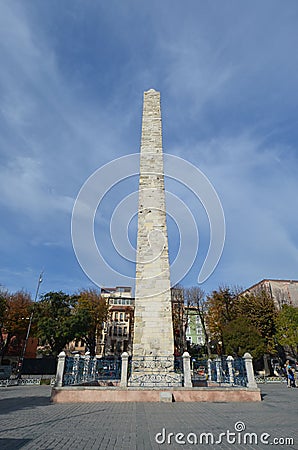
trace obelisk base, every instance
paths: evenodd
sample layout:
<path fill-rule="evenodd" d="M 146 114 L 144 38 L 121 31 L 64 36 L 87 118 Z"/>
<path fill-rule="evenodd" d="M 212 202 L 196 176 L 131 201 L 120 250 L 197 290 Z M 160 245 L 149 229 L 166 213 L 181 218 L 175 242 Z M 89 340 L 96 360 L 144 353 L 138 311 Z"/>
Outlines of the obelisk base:
<path fill-rule="evenodd" d="M 182 387 L 182 374 L 174 372 L 174 357 L 170 356 L 159 357 L 157 356 L 133 356 L 132 358 L 131 375 L 128 381 L 128 386 L 135 387 L 159 388 L 161 389 L 165 387 Z"/>

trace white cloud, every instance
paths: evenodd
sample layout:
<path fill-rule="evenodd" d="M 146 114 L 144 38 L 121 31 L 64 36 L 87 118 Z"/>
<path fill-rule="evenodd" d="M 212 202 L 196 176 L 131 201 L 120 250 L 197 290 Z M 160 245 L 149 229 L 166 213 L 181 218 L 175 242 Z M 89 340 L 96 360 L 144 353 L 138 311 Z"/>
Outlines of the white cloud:
<path fill-rule="evenodd" d="M 296 278 L 295 269 L 297 262 L 297 176 L 297 135 L 295 119 L 297 115 L 297 62 L 295 43 L 297 39 L 296 21 L 298 9 L 294 3 L 283 9 L 279 2 L 254 3 L 246 6 L 235 1 L 221 6 L 192 1 L 187 9 L 181 2 L 166 1 L 162 2 L 129 2 L 129 7 L 111 2 L 111 6 L 94 3 L 83 6 L 76 2 L 66 8 L 58 2 L 44 3 L 33 6 L 15 2 L 2 3 L 0 7 L 0 49 L 2 69 L 0 75 L 0 152 L 1 164 L 0 175 L 2 227 L 5 238 L 1 245 L 7 256 L 13 247 L 14 254 L 8 258 L 11 272 L 22 273 L 22 266 L 29 278 L 46 258 L 53 277 L 60 282 L 55 265 L 59 265 L 55 251 L 62 248 L 59 258 L 69 269 L 65 274 L 68 286 L 82 277 L 82 286 L 85 278 L 76 263 L 70 243 L 70 214 L 73 202 L 81 186 L 94 170 L 116 157 L 139 151 L 142 91 L 152 87 L 161 89 L 165 150 L 185 158 L 203 170 L 217 190 L 224 206 L 228 227 L 227 241 L 224 256 L 209 286 L 219 280 L 246 284 L 247 280 L 269 276 Z M 192 198 L 184 191 L 178 192 L 196 209 Z M 193 283 L 199 270 L 196 266 L 188 279 Z M 203 239 L 208 239 L 206 224 L 203 220 Z"/>

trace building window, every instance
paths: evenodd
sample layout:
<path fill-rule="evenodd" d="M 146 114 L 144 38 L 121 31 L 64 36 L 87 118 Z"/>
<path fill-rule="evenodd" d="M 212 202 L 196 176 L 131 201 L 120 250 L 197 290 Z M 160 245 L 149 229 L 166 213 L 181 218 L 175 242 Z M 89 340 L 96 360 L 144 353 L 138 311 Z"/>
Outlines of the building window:
<path fill-rule="evenodd" d="M 120 319 L 119 319 L 122 323 L 123 319 L 123 314 L 121 311 L 120 315 Z"/>
<path fill-rule="evenodd" d="M 114 326 L 114 333 L 113 331 L 114 336 L 117 336 L 117 326 Z"/>
<path fill-rule="evenodd" d="M 121 336 L 122 336 L 122 328 L 120 327 L 118 327 L 118 335 Z"/>
<path fill-rule="evenodd" d="M 127 336 L 127 327 L 124 327 L 123 330 L 123 335 L 126 336 Z"/>
<path fill-rule="evenodd" d="M 114 315 L 115 321 L 118 321 L 118 312 L 115 312 Z"/>

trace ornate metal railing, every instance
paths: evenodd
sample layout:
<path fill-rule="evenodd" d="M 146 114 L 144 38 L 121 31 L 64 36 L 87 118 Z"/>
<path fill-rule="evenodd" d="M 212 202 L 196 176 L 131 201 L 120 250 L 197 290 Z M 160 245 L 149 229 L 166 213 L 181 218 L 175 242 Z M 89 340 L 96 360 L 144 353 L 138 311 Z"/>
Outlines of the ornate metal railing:
<path fill-rule="evenodd" d="M 247 384 L 247 376 L 244 359 L 240 358 L 236 358 L 233 362 L 234 383 L 234 385 L 241 386 L 246 386 Z"/>
<path fill-rule="evenodd" d="M 60 352 L 55 380 L 55 387 L 87 385 L 102 385 L 126 387 L 142 387 L 146 388 L 181 387 L 190 388 L 194 386 L 212 386 L 212 384 L 238 387 L 247 387 L 255 390 L 257 386 L 253 371 L 252 358 L 249 353 L 245 353 L 244 357 L 235 359 L 231 356 L 206 360 L 191 358 L 187 351 L 179 359 L 172 356 L 153 356 L 131 357 L 125 352 L 118 358 L 91 358 L 88 354 L 84 356 L 76 355 L 72 357 L 66 356 L 65 352 Z"/>
<path fill-rule="evenodd" d="M 234 386 L 247 386 L 247 377 L 244 360 L 241 358 L 223 357 L 212 359 L 192 359 L 192 381 L 194 385 L 204 382 L 212 382 L 220 384 L 228 384 Z"/>
<path fill-rule="evenodd" d="M 183 358 L 180 356 L 174 358 L 174 371 L 177 373 L 183 374 Z"/>
<path fill-rule="evenodd" d="M 88 355 L 84 356 L 77 355 L 73 357 L 66 357 L 65 362 L 63 378 L 63 385 L 78 385 L 97 384 L 101 381 L 110 382 L 120 380 L 121 374 L 121 359 L 107 358 L 96 358 L 98 357 L 91 358 Z"/>

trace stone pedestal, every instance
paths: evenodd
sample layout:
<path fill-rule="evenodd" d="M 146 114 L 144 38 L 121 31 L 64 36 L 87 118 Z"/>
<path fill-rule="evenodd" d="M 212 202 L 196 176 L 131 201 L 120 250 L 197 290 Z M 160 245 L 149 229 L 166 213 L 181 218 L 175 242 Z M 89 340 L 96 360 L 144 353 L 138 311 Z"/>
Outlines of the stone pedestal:
<path fill-rule="evenodd" d="M 132 373 L 129 382 L 129 386 L 138 387 L 153 387 L 157 388 L 172 387 L 178 387 L 182 385 L 182 379 L 181 375 L 174 372 L 174 357 L 171 357 L 133 356 L 132 361 Z"/>

